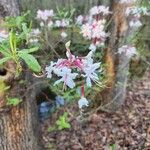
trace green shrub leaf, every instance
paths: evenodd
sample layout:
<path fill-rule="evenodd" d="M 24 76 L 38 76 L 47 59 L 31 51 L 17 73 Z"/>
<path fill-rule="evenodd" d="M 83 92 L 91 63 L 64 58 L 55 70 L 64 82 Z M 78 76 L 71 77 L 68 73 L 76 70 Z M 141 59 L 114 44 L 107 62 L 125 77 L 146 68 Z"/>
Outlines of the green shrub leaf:
<path fill-rule="evenodd" d="M 1 65 L 10 59 L 12 58 L 10 57 L 5 57 L 1 59 L 0 60 L 0 65 Z"/>
<path fill-rule="evenodd" d="M 35 57 L 25 52 L 22 52 L 18 54 L 26 63 L 31 70 L 35 72 L 41 72 L 41 67 L 38 62 L 35 58 Z"/>
<path fill-rule="evenodd" d="M 23 49 L 20 51 L 17 52 L 19 53 L 32 53 L 38 51 L 39 48 L 38 47 L 34 47 L 34 48 L 27 49 Z"/>

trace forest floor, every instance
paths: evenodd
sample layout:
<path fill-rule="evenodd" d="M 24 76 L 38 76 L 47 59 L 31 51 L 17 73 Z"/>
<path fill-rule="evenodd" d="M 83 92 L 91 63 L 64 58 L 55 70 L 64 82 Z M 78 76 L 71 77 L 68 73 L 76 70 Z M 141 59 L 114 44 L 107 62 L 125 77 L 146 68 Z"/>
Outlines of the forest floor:
<path fill-rule="evenodd" d="M 114 113 L 110 114 L 102 112 L 98 114 L 92 114 L 90 118 L 87 122 L 83 123 L 79 123 L 76 118 L 73 118 L 72 114 L 74 114 L 77 109 L 73 109 L 72 107 L 68 108 L 70 120 L 71 124 L 71 128 L 66 130 L 49 132 L 47 131 L 48 127 L 53 126 L 55 122 L 58 118 L 60 114 L 61 110 L 53 114 L 52 117 L 41 124 L 42 133 L 43 149 L 48 150 L 107 150 L 150 150 L 150 71 L 147 71 L 142 79 L 137 79 L 130 82 L 127 94 L 125 105 L 121 109 Z"/>

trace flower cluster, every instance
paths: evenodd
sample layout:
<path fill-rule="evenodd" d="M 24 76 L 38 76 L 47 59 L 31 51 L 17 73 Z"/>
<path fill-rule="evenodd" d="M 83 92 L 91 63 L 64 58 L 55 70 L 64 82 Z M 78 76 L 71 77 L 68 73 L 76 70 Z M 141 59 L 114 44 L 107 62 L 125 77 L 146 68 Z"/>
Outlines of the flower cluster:
<path fill-rule="evenodd" d="M 29 42 L 32 43 L 36 43 L 40 40 L 37 38 L 40 36 L 41 32 L 38 28 L 36 29 L 32 29 L 32 30 L 29 35 Z"/>
<path fill-rule="evenodd" d="M 69 27 L 70 23 L 68 19 L 64 19 L 60 20 L 56 20 L 55 23 L 55 27 L 62 29 L 61 30 L 61 36 L 62 38 L 66 38 L 67 37 L 67 33 L 65 32 L 65 28 Z"/>
<path fill-rule="evenodd" d="M 110 14 L 109 7 L 108 7 L 101 5 L 99 6 L 95 6 L 90 9 L 90 15 L 92 16 L 96 16 L 100 14 L 105 15 L 106 15 Z"/>
<path fill-rule="evenodd" d="M 134 57 L 132 56 L 137 55 L 137 51 L 135 47 L 129 45 L 125 45 L 123 46 L 118 49 L 118 53 L 121 54 L 121 53 L 125 53 L 125 55 L 129 58 Z"/>
<path fill-rule="evenodd" d="M 49 29 L 54 28 L 59 28 L 61 31 L 61 36 L 62 38 L 66 38 L 67 37 L 67 33 L 65 32 L 65 28 L 69 27 L 69 23 L 70 24 L 68 19 L 64 18 L 66 19 L 56 20 L 54 19 L 55 15 L 53 10 L 38 10 L 37 13 L 37 17 L 36 17 L 40 22 L 40 26 L 43 27 L 48 27 Z"/>
<path fill-rule="evenodd" d="M 67 43 L 66 46 L 67 51 L 66 53 L 67 59 L 58 59 L 58 61 L 56 62 L 51 62 L 50 66 L 46 67 L 46 70 L 47 78 L 52 78 L 52 74 L 54 74 L 59 77 L 61 78 L 55 82 L 54 85 L 56 85 L 62 82 L 63 82 L 65 88 L 66 87 L 73 88 L 75 87 L 75 82 L 73 81 L 79 77 L 85 79 L 87 86 L 90 87 L 92 86 L 92 82 L 98 83 L 99 81 L 98 73 L 101 71 L 100 68 L 100 63 L 94 63 L 92 58 L 93 54 L 93 51 L 90 51 L 87 56 L 83 57 L 78 57 L 71 54 L 69 47 L 70 43 Z M 82 99 L 84 96 L 84 92 L 82 89 Z"/>
<path fill-rule="evenodd" d="M 140 7 L 132 6 L 127 8 L 125 14 L 127 15 L 125 16 L 130 16 L 129 26 L 132 27 L 138 28 L 139 27 L 142 25 L 142 22 L 140 21 L 141 15 L 148 15 L 148 13 L 147 8 L 143 7 Z"/>
<path fill-rule="evenodd" d="M 54 14 L 53 10 L 45 10 L 41 11 L 43 10 L 38 10 L 37 13 L 37 19 L 41 20 L 46 21 L 50 18 L 51 18 L 55 15 Z"/>
<path fill-rule="evenodd" d="M 40 26 L 43 27 L 45 26 L 52 27 L 53 23 L 53 20 L 52 20 L 54 16 L 54 13 L 52 9 L 50 10 L 38 10 L 37 13 L 37 17 L 36 17 L 39 21 L 40 19 Z"/>
<path fill-rule="evenodd" d="M 105 31 L 105 25 L 106 21 L 105 16 L 111 13 L 109 10 L 109 7 L 106 7 L 102 5 L 98 6 L 94 6 L 94 7 L 90 9 L 90 16 L 88 18 L 84 19 L 84 18 L 80 16 L 77 21 L 78 21 L 78 24 L 81 23 L 79 24 L 83 23 L 83 25 L 81 27 L 81 32 L 84 38 L 85 38 L 92 41 L 91 45 L 90 45 L 89 49 L 95 51 L 97 47 L 102 46 L 103 46 L 105 41 L 108 36 L 108 35 Z M 88 21 L 85 21 L 86 20 Z"/>

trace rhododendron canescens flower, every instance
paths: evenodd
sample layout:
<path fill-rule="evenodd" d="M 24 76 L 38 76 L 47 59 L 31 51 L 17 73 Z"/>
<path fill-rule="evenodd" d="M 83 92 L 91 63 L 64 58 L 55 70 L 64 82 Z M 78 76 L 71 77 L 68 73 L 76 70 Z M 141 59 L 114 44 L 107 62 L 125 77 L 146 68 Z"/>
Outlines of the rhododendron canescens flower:
<path fill-rule="evenodd" d="M 85 106 L 89 106 L 89 102 L 88 101 L 85 97 L 80 97 L 82 98 L 78 101 L 78 105 L 80 109 L 84 107 Z"/>
<path fill-rule="evenodd" d="M 78 74 L 79 73 L 71 73 L 71 69 L 69 69 L 66 67 L 64 67 L 64 69 L 63 67 L 60 73 L 60 74 L 57 75 L 62 77 L 62 78 L 58 80 L 53 84 L 55 85 L 61 83 L 59 82 L 64 82 L 64 84 L 71 88 L 74 88 L 75 87 L 75 83 L 74 83 L 73 79 L 75 79 Z"/>
<path fill-rule="evenodd" d="M 126 56 L 130 58 L 135 55 L 137 54 L 136 48 L 128 45 L 125 45 L 123 46 L 118 49 L 118 53 L 121 54 L 121 53 L 125 53 Z"/>

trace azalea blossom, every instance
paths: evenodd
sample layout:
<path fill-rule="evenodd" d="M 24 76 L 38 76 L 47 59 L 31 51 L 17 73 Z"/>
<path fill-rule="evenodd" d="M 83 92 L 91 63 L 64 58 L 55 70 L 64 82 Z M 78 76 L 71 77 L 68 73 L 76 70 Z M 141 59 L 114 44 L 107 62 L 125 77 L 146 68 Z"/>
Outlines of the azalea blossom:
<path fill-rule="evenodd" d="M 46 10 L 44 11 L 45 15 L 49 17 L 53 17 L 54 15 L 54 13 L 52 9 L 50 10 Z"/>
<path fill-rule="evenodd" d="M 53 25 L 53 22 L 54 21 L 50 20 L 47 25 L 50 29 Z"/>
<path fill-rule="evenodd" d="M 81 28 L 81 33 L 84 35 L 82 36 L 88 39 L 91 39 L 91 34 L 92 30 L 91 32 L 92 26 L 89 24 L 88 23 L 84 24 Z"/>
<path fill-rule="evenodd" d="M 75 79 L 78 74 L 79 73 L 71 73 L 71 69 L 70 69 L 66 67 L 64 67 L 63 69 L 62 67 L 60 74 L 57 76 L 61 76 L 62 78 L 58 80 L 53 84 L 55 85 L 61 83 L 59 82 L 64 82 L 64 84 L 71 88 L 74 88 L 75 87 L 75 83 L 74 83 L 73 79 Z"/>
<path fill-rule="evenodd" d="M 40 26 L 43 27 L 44 26 L 44 22 L 40 22 Z"/>
<path fill-rule="evenodd" d="M 76 24 L 82 25 L 83 23 L 84 17 L 81 15 L 79 15 L 76 19 Z"/>
<path fill-rule="evenodd" d="M 131 27 L 135 27 L 137 28 L 141 26 L 142 26 L 142 24 L 140 20 L 138 19 L 132 19 L 129 23 L 130 28 Z"/>
<path fill-rule="evenodd" d="M 90 62 L 88 59 L 85 63 L 85 65 L 83 69 L 84 74 L 81 75 L 86 78 L 86 83 L 88 87 L 91 87 L 92 85 L 92 81 L 95 82 L 99 82 L 99 78 L 97 73 L 97 69 L 101 68 L 100 67 L 100 63 L 93 63 L 93 59 L 92 58 Z"/>
<path fill-rule="evenodd" d="M 133 15 L 139 17 L 142 15 L 148 15 L 148 11 L 146 7 L 142 7 L 132 6 L 131 7 L 127 7 L 125 14 L 128 15 L 126 16 Z"/>
<path fill-rule="evenodd" d="M 88 101 L 85 97 L 80 97 L 82 98 L 78 101 L 78 105 L 81 110 L 84 106 L 87 106 L 85 107 L 89 106 L 89 102 Z"/>
<path fill-rule="evenodd" d="M 56 20 L 55 22 L 55 26 L 58 27 L 62 26 L 61 25 L 61 21 L 60 20 Z"/>
<path fill-rule="evenodd" d="M 107 15 L 111 13 L 109 10 L 109 7 L 108 7 L 102 5 L 98 6 L 99 12 L 99 13 L 103 13 L 103 15 Z"/>
<path fill-rule="evenodd" d="M 33 38 L 29 39 L 29 42 L 35 44 L 36 42 L 37 44 L 39 40 L 36 38 L 31 39 Z"/>
<path fill-rule="evenodd" d="M 120 0 L 120 3 L 125 3 L 129 4 L 137 1 L 138 0 Z"/>
<path fill-rule="evenodd" d="M 58 59 L 57 62 L 51 62 L 50 65 L 45 68 L 47 76 L 47 78 L 52 78 L 52 75 L 55 74 L 59 79 L 53 84 L 56 85 L 62 82 L 64 85 L 70 88 L 74 88 L 75 86 L 75 78 L 76 80 L 78 76 L 81 78 L 85 79 L 85 83 L 82 85 L 81 90 L 82 88 L 81 94 L 81 98 L 78 102 L 79 106 L 79 108 L 82 108 L 84 106 L 88 106 L 88 102 L 84 96 L 84 84 L 86 83 L 88 87 L 90 87 L 92 86 L 92 82 L 94 83 L 98 83 L 99 81 L 98 73 L 102 70 L 100 70 L 100 64 L 102 63 L 94 63 L 93 58 L 92 58 L 94 54 L 95 50 L 91 50 L 85 57 L 79 57 L 72 54 L 69 48 L 70 46 L 70 42 L 67 42 L 66 45 L 65 44 L 67 50 L 66 53 L 67 58 L 65 59 Z"/>
<path fill-rule="evenodd" d="M 95 6 L 90 9 L 90 15 L 94 16 L 95 15 L 101 14 L 102 13 L 104 15 L 108 15 L 110 13 L 109 9 L 110 8 L 102 5 L 99 6 Z"/>
<path fill-rule="evenodd" d="M 61 22 L 61 27 L 65 27 L 69 26 L 69 20 L 65 19 L 62 19 Z"/>
<path fill-rule="evenodd" d="M 52 76 L 52 72 L 54 71 L 54 67 L 55 63 L 52 61 L 51 60 L 50 66 L 49 66 L 45 68 L 47 76 L 47 78 L 51 78 Z"/>
<path fill-rule="evenodd" d="M 125 53 L 126 56 L 130 58 L 134 56 L 135 55 L 137 55 L 137 51 L 135 47 L 127 45 L 125 45 L 123 46 L 118 49 L 118 53 L 121 54 L 121 53 Z"/>
<path fill-rule="evenodd" d="M 68 36 L 66 32 L 62 32 L 61 35 L 62 38 L 66 38 Z"/>
<path fill-rule="evenodd" d="M 132 27 L 138 28 L 138 27 L 142 26 L 142 22 L 140 21 L 141 15 L 149 15 L 149 14 L 146 7 L 142 7 L 132 6 L 130 7 L 128 7 L 125 12 L 126 16 L 130 16 L 129 26 Z"/>
<path fill-rule="evenodd" d="M 109 11 L 109 7 L 108 7 L 101 5 L 99 6 L 95 6 L 90 9 L 90 17 L 89 17 L 87 22 L 83 23 L 81 27 L 81 33 L 85 39 L 91 40 L 91 44 L 89 48 L 89 50 L 96 50 L 97 47 L 104 46 L 105 41 L 108 36 L 108 33 L 105 32 L 105 28 L 106 20 L 104 17 L 112 12 Z M 82 21 L 83 18 L 80 16 L 79 15 L 80 19 L 79 17 L 80 20 L 78 21 Z"/>
<path fill-rule="evenodd" d="M 53 10 L 45 10 L 41 11 L 43 10 L 38 10 L 37 13 L 37 19 L 38 19 L 45 21 L 49 19 L 47 18 L 50 18 L 54 16 Z"/>
<path fill-rule="evenodd" d="M 32 29 L 31 34 L 30 32 L 30 36 L 37 36 L 42 33 L 41 32 L 38 28 L 36 29 Z"/>
<path fill-rule="evenodd" d="M 96 44 L 95 46 L 92 42 L 92 44 L 90 44 L 89 50 L 94 51 L 96 51 Z"/>
<path fill-rule="evenodd" d="M 55 22 L 55 26 L 58 27 L 64 28 L 69 26 L 69 20 L 67 19 L 63 19 L 61 20 L 56 20 Z"/>

